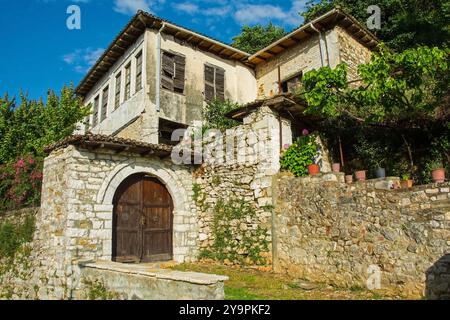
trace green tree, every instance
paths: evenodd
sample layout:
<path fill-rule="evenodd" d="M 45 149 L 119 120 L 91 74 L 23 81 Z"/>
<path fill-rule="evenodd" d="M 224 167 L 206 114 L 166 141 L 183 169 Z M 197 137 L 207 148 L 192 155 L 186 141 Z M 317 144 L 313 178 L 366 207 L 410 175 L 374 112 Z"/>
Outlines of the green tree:
<path fill-rule="evenodd" d="M 373 54 L 371 62 L 357 67 L 361 83 L 350 85 L 347 81 L 347 68 L 346 64 L 340 64 L 334 69 L 325 67 L 305 73 L 302 94 L 308 103 L 306 112 L 331 117 L 348 116 L 360 122 L 400 124 L 400 122 L 407 126 L 418 125 L 425 120 L 434 120 L 441 116 L 446 106 L 445 101 L 450 94 L 448 85 L 450 81 L 449 66 L 449 49 L 422 47 L 406 50 L 400 53 L 394 53 L 381 45 L 379 53 Z"/>
<path fill-rule="evenodd" d="M 41 100 L 29 100 L 25 95 L 21 94 L 20 103 L 16 104 L 16 98 L 10 99 L 7 94 L 2 98 L 0 98 L 0 164 L 10 163 L 28 155 L 38 159 L 44 157 L 44 147 L 61 139 L 71 134 L 75 129 L 78 122 L 82 120 L 89 112 L 89 108 L 82 105 L 82 100 L 75 95 L 73 87 L 64 87 L 58 95 L 51 91 L 49 91 L 46 104 Z"/>
<path fill-rule="evenodd" d="M 400 53 L 394 53 L 381 45 L 380 52 L 373 54 L 371 63 L 360 65 L 358 69 L 359 83 L 347 83 L 347 65 L 341 64 L 334 69 L 326 67 L 306 73 L 303 79 L 303 89 L 299 94 L 307 103 L 306 113 L 322 116 L 327 122 L 323 130 L 329 132 L 329 141 L 333 142 L 338 134 L 347 143 L 346 154 L 353 153 L 353 160 L 359 160 L 368 165 L 374 167 L 374 160 L 386 162 L 392 173 L 397 175 L 409 172 L 417 182 L 429 182 L 430 163 L 437 161 L 447 162 L 446 167 L 450 167 L 450 153 L 448 140 L 450 129 L 448 104 L 450 75 L 449 70 L 449 49 L 422 47 L 406 50 Z M 333 125 L 337 128 L 337 133 L 330 130 Z M 374 153 L 379 154 L 376 160 L 373 156 Z M 341 145 L 333 148 L 340 149 Z"/>
<path fill-rule="evenodd" d="M 448 25 L 450 18 L 450 2 L 446 0 L 379 0 L 375 2 L 372 0 L 322 0 L 318 2 L 314 0 L 310 0 L 306 12 L 300 13 L 305 19 L 308 22 L 332 9 L 336 6 L 340 6 L 347 12 L 352 15 L 364 25 L 370 15 L 367 11 L 368 6 L 377 4 L 381 9 L 381 29 L 372 31 L 391 48 L 400 51 L 422 45 L 435 46 L 448 45 L 450 41 L 450 29 Z"/>
<path fill-rule="evenodd" d="M 283 27 L 276 26 L 270 23 L 266 26 L 259 25 L 251 26 L 246 26 L 242 27 L 241 33 L 233 38 L 232 46 L 243 51 L 251 54 L 255 53 L 283 37 L 287 33 Z"/>
<path fill-rule="evenodd" d="M 226 114 L 231 111 L 240 107 L 240 105 L 232 102 L 228 100 L 223 101 L 219 99 L 215 99 L 207 104 L 203 111 L 204 125 L 204 130 L 209 129 L 214 129 L 225 130 L 236 126 L 240 123 L 234 120 L 233 120 L 226 117 Z"/>

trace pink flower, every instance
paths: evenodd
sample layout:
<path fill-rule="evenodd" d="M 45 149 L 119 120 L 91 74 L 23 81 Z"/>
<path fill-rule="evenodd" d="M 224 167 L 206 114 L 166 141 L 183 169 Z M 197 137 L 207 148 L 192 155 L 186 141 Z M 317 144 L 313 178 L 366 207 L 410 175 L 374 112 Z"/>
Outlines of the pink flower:
<path fill-rule="evenodd" d="M 304 136 L 305 136 L 309 135 L 309 131 L 307 129 L 303 129 L 302 134 Z"/>
<path fill-rule="evenodd" d="M 34 164 L 35 163 L 34 159 L 30 158 L 29 159 L 28 161 L 30 165 Z"/>
<path fill-rule="evenodd" d="M 290 145 L 291 144 L 284 144 L 283 148 L 287 150 L 288 148 L 289 150 Z"/>
<path fill-rule="evenodd" d="M 22 159 L 20 159 L 17 163 L 17 165 L 19 168 L 23 168 L 25 165 L 25 161 Z"/>

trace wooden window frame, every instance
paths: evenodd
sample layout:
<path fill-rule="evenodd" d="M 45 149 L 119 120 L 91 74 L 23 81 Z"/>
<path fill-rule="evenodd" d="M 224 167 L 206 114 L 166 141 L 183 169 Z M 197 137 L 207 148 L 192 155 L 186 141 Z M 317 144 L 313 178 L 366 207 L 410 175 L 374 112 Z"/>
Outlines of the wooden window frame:
<path fill-rule="evenodd" d="M 297 79 L 296 83 L 298 83 L 297 87 L 301 87 L 301 85 L 303 77 L 303 71 L 300 71 L 282 80 L 281 84 L 282 92 L 285 93 L 292 93 L 291 87 L 290 87 L 289 83 Z"/>
<path fill-rule="evenodd" d="M 209 63 L 205 63 L 204 66 L 204 82 L 205 86 L 204 88 L 205 92 L 204 93 L 204 97 L 205 101 L 210 102 L 215 99 L 220 99 L 225 100 L 225 91 L 226 75 L 226 70 L 220 67 Z M 218 92 L 218 86 L 217 80 L 218 76 L 218 72 L 222 72 L 223 74 L 223 87 L 222 92 Z M 209 81 L 207 78 L 207 68 L 212 68 L 213 70 L 213 82 Z M 213 88 L 213 98 L 211 99 L 208 98 L 207 89 L 208 91 L 207 86 L 209 86 Z M 222 95 L 219 98 L 218 95 Z"/>
<path fill-rule="evenodd" d="M 143 52 L 141 51 L 135 56 L 136 64 L 136 75 L 135 80 L 136 82 L 135 87 L 136 85 L 135 92 L 138 92 L 143 89 L 143 82 L 142 84 L 143 76 L 142 78 L 143 72 Z M 140 63 L 137 62 L 141 61 L 140 62 Z"/>
<path fill-rule="evenodd" d="M 122 74 L 122 72 L 120 72 L 116 75 L 115 80 L 115 101 L 114 108 L 116 109 L 120 106 L 121 102 L 120 96 L 121 96 Z"/>
<path fill-rule="evenodd" d="M 99 94 L 94 98 L 93 111 L 93 116 L 92 127 L 96 127 L 97 126 L 99 122 L 98 123 L 99 110 L 100 98 L 100 94 Z"/>
<path fill-rule="evenodd" d="M 124 97 L 124 101 L 128 101 L 131 97 L 131 62 L 129 62 L 125 67 L 125 88 Z"/>
<path fill-rule="evenodd" d="M 161 68 L 161 88 L 170 92 L 183 95 L 185 94 L 186 59 L 183 55 L 170 51 L 162 50 L 161 59 L 162 59 Z M 168 61 L 172 60 L 173 68 L 172 70 L 168 70 L 166 63 L 166 58 Z"/>
<path fill-rule="evenodd" d="M 101 112 L 100 123 L 106 119 L 107 117 L 108 111 L 109 89 L 109 85 L 105 87 L 102 92 L 102 103 Z"/>

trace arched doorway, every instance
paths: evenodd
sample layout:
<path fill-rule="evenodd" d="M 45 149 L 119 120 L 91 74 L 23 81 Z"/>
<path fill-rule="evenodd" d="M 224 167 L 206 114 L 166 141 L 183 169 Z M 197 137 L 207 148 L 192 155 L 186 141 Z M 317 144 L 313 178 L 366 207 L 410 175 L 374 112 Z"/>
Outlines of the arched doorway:
<path fill-rule="evenodd" d="M 116 192 L 113 201 L 113 260 L 119 262 L 130 263 L 134 263 L 158 261 L 167 261 L 173 259 L 173 202 L 171 196 L 165 186 L 156 178 L 143 174 L 134 174 L 121 183 Z"/>

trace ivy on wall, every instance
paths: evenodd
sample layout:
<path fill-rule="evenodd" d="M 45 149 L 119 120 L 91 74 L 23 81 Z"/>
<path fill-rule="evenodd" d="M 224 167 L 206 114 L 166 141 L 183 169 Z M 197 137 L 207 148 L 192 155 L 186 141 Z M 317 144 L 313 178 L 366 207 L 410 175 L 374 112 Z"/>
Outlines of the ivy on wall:
<path fill-rule="evenodd" d="M 211 248 L 204 250 L 200 253 L 200 258 L 209 258 L 223 262 L 227 260 L 233 263 L 252 265 L 250 264 L 264 265 L 266 261 L 262 254 L 269 251 L 268 229 L 259 225 L 256 221 L 257 212 L 251 204 L 239 199 L 230 199 L 227 201 L 220 198 L 213 209 L 213 225 L 212 229 L 214 242 Z"/>

